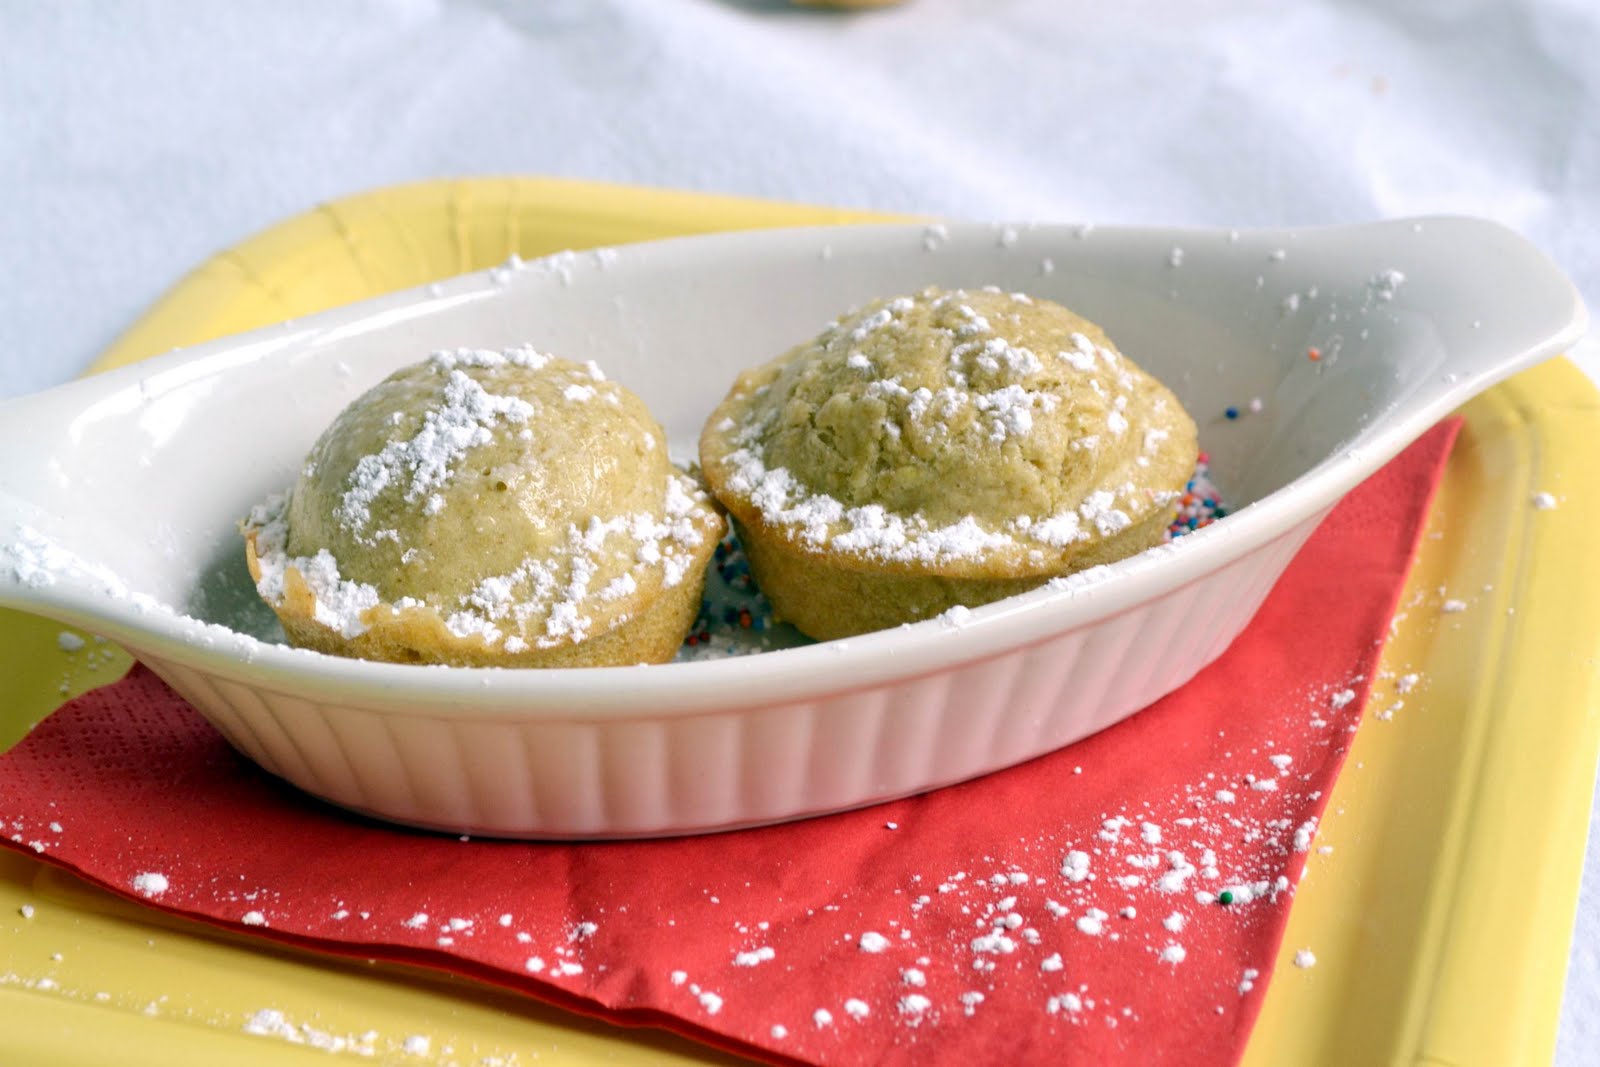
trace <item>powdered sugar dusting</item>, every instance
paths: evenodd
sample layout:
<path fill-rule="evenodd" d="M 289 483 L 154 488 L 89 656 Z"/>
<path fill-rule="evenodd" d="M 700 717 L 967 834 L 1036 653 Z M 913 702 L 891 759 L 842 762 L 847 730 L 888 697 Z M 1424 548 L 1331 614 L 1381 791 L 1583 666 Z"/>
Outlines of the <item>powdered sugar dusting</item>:
<path fill-rule="evenodd" d="M 820 357 L 872 377 L 850 394 L 887 409 L 881 429 L 889 441 L 916 440 L 920 448 L 963 449 L 980 456 L 1036 434 L 1043 420 L 1071 404 L 1104 413 L 1104 433 L 1074 435 L 1067 447 L 1091 449 L 1131 431 L 1129 392 L 1135 380 L 1128 364 L 1111 348 L 1073 330 L 1039 353 L 997 330 L 1001 316 L 1017 322 L 1017 312 L 995 305 L 989 297 L 1005 295 L 990 287 L 982 300 L 962 290 L 926 290 L 916 298 L 901 297 L 836 322 L 816 340 Z M 1137 490 L 1120 463 L 1105 463 L 1105 484 L 1091 485 L 1082 500 L 1055 513 L 980 519 L 972 514 L 936 523 L 921 511 L 897 510 L 873 502 L 856 506 L 832 497 L 773 459 L 768 437 L 779 411 L 755 402 L 773 383 L 755 387 L 740 420 L 721 419 L 717 431 L 726 435 L 720 487 L 760 512 L 763 524 L 782 529 L 794 543 L 879 561 L 934 565 L 987 558 L 999 553 L 1045 561 L 1044 549 L 1064 550 L 1081 543 L 1114 537 L 1155 508 L 1169 507 L 1181 493 Z M 943 384 L 905 383 L 854 348 L 881 334 L 906 329 L 902 317 L 920 303 L 937 324 L 929 328 L 949 346 Z M 1148 458 L 1171 432 L 1145 426 L 1138 440 Z M 1008 294 L 1010 306 L 1033 303 L 1023 294 Z"/>
<path fill-rule="evenodd" d="M 869 931 L 861 935 L 858 944 L 861 951 L 865 953 L 876 954 L 884 952 L 890 945 L 889 940 L 883 935 L 874 931 Z"/>
<path fill-rule="evenodd" d="M 379 1035 L 376 1031 L 368 1031 L 361 1034 L 340 1034 L 319 1028 L 303 1022 L 292 1022 L 281 1009 L 263 1008 L 254 1012 L 241 1027 L 243 1033 L 258 1037 L 270 1037 L 295 1045 L 302 1045 L 329 1053 L 347 1053 L 369 1058 L 377 1056 L 381 1050 L 378 1045 Z"/>
<path fill-rule="evenodd" d="M 456 463 L 472 449 L 492 443 L 494 427 L 499 423 L 526 424 L 537 411 L 534 405 L 518 397 L 492 393 L 461 368 L 491 368 L 509 364 L 536 368 L 544 366 L 550 358 L 529 349 L 513 349 L 503 353 L 472 350 L 436 353 L 426 365 L 446 377 L 440 404 L 424 412 L 422 425 L 411 438 L 387 442 L 379 452 L 362 457 L 352 469 L 336 512 L 337 519 L 361 544 L 376 544 L 384 531 L 368 532 L 373 502 L 393 486 L 409 504 L 425 500 L 452 479 Z"/>
<path fill-rule="evenodd" d="M 532 645 L 545 649 L 589 638 L 599 617 L 620 623 L 612 607 L 637 591 L 648 574 L 662 588 L 673 588 L 685 579 L 705 536 L 696 520 L 696 511 L 704 507 L 704 493 L 686 475 L 671 474 L 659 514 L 638 513 L 568 525 L 564 541 L 552 556 L 527 559 L 509 573 L 487 576 L 454 604 L 433 606 L 456 637 L 473 638 L 514 653 Z M 407 599 L 384 606 L 376 587 L 341 577 L 336 559 L 324 549 L 311 558 L 287 556 L 287 500 L 280 493 L 253 510 L 244 527 L 255 534 L 260 576 L 256 589 L 269 604 L 283 602 L 287 572 L 297 570 L 316 598 L 315 619 L 349 639 L 371 627 L 374 610 L 395 613 L 430 608 L 419 601 Z M 595 583 L 605 560 L 619 554 L 626 558 L 629 570 L 602 584 Z"/>
<path fill-rule="evenodd" d="M 762 913 L 763 893 L 749 893 L 749 871 L 706 872 L 706 907 L 719 913 L 713 925 L 691 925 L 680 903 L 660 916 L 698 941 L 726 929 L 726 941 L 694 956 L 698 972 L 662 969 L 653 979 L 673 1011 L 788 1042 L 809 1055 L 808 1040 L 865 1041 L 870 1027 L 894 1029 L 901 1041 L 991 1012 L 1009 1020 L 1032 1006 L 1047 1026 L 1136 1026 L 1142 1019 L 1136 992 L 1121 1002 L 1090 986 L 1097 956 L 1123 948 L 1122 959 L 1168 989 L 1203 997 L 1207 1013 L 1224 990 L 1229 1002 L 1259 989 L 1268 959 L 1244 959 L 1224 972 L 1207 962 L 1218 931 L 1275 919 L 1294 893 L 1292 878 L 1314 841 L 1317 819 L 1302 807 L 1322 795 L 1306 779 L 1323 750 L 1348 743 L 1345 722 L 1330 725 L 1303 749 L 1262 742 L 1240 743 L 1198 773 L 1142 795 L 1135 785 L 1071 837 L 1012 835 L 1002 825 L 966 852 L 960 869 L 928 868 L 914 851 L 884 894 L 863 900 L 852 883 L 831 887 L 809 906 Z M 621 964 L 604 908 L 548 917 L 528 929 L 496 899 L 476 911 L 416 898 L 384 915 L 386 934 L 425 947 L 499 944 L 526 979 L 586 992 Z M 756 993 L 805 961 L 782 962 L 796 924 L 833 935 L 831 995 L 796 1004 Z M 250 919 L 291 931 L 293 915 L 268 906 L 252 889 L 238 898 Z M 1330 695 L 1366 681 L 1352 676 L 1315 687 L 1300 698 L 1308 711 L 1326 713 Z M 287 1040 L 322 1040 L 279 1017 L 264 1013 L 254 1029 Z M 368 916 L 359 903 L 338 900 L 317 911 L 353 925 Z M 1281 781 L 1280 789 L 1263 793 L 1247 787 L 1252 780 Z M 1228 787 L 1238 795 L 1231 805 L 1215 801 L 1214 793 Z M 154 888 L 156 871 L 148 871 L 133 887 Z M 1306 948 L 1297 965 L 1312 966 L 1316 957 Z M 1085 779 L 1107 769 L 1084 763 Z M 1062 789 L 1085 780 L 1063 774 Z M 1215 987 L 1191 987 L 1200 973 Z M 1236 744 L 1218 734 L 1218 748 Z M 1379 678 L 1399 686 L 1399 674 Z"/>
<path fill-rule="evenodd" d="M 971 559 L 1027 541 L 1058 548 L 1097 536 L 1111 537 L 1133 523 L 1115 491 L 1101 490 L 1090 493 L 1075 509 L 1036 520 L 1025 516 L 1012 521 L 1009 529 L 994 530 L 970 515 L 943 526 L 933 525 L 922 514 L 904 515 L 874 504 L 848 508 L 832 497 L 810 491 L 787 468 L 768 469 L 754 448 L 744 447 L 730 452 L 727 459 L 735 468 L 727 484 L 732 491 L 746 496 L 768 522 L 787 528 L 802 543 L 894 562 L 940 563 Z M 1012 409 L 1003 417 L 1017 419 L 1022 409 Z"/>
<path fill-rule="evenodd" d="M 132 878 L 131 885 L 134 891 L 144 897 L 156 897 L 165 893 L 168 889 L 170 884 L 167 876 L 159 872 L 141 872 Z"/>

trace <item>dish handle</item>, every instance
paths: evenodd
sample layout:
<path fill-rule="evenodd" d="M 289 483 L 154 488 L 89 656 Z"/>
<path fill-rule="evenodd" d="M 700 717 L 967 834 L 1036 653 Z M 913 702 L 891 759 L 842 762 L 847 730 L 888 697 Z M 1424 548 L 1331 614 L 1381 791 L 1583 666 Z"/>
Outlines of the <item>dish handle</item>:
<path fill-rule="evenodd" d="M 1588 313 L 1575 286 L 1550 258 L 1524 236 L 1498 223 L 1479 218 L 1447 217 L 1383 222 L 1381 246 L 1401 262 L 1421 262 L 1410 271 L 1384 271 L 1372 279 L 1371 288 L 1379 309 L 1427 312 L 1443 351 L 1435 390 L 1457 404 L 1513 373 L 1575 344 L 1588 330 Z M 1474 263 L 1471 270 L 1435 269 L 1439 264 L 1464 260 Z"/>

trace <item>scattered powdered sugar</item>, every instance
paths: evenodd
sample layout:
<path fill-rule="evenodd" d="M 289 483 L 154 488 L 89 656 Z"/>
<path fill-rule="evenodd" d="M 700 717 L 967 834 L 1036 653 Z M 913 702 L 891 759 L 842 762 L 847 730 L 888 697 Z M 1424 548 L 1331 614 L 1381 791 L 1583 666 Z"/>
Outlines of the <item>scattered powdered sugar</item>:
<path fill-rule="evenodd" d="M 133 890 L 143 896 L 148 897 L 158 896 L 166 892 L 169 887 L 169 880 L 165 874 L 158 872 L 143 872 L 134 876 L 131 882 Z"/>
<path fill-rule="evenodd" d="M 321 1030 L 305 1023 L 294 1023 L 279 1009 L 260 1009 L 252 1014 L 241 1027 L 242 1031 L 248 1035 L 272 1037 L 296 1045 L 303 1045 L 330 1053 L 350 1053 L 371 1058 L 379 1053 L 376 1045 L 378 1034 L 372 1030 L 360 1035 L 341 1035 Z"/>
<path fill-rule="evenodd" d="M 832 497 L 811 492 L 785 468 L 768 469 L 753 449 L 746 447 L 729 452 L 727 459 L 735 467 L 727 482 L 728 488 L 750 500 L 767 522 L 788 527 L 797 538 L 806 543 L 887 561 L 937 563 L 973 558 L 1020 543 L 1011 531 L 987 529 L 971 514 L 945 526 L 933 526 L 920 514 L 905 516 L 875 504 L 847 508 Z M 1108 489 L 1091 492 L 1076 509 L 1035 521 L 1024 516 L 1012 522 L 1014 532 L 1040 544 L 1059 547 L 1094 536 L 1087 527 L 1103 536 L 1113 536 L 1133 523 L 1129 513 L 1117 506 L 1117 495 Z"/>
<path fill-rule="evenodd" d="M 87 642 L 79 635 L 68 631 L 61 631 L 57 637 L 57 645 L 64 652 L 70 653 L 82 650 Z"/>
<path fill-rule="evenodd" d="M 501 353 L 472 350 L 435 353 L 427 365 L 446 377 L 441 402 L 424 413 L 422 425 L 412 437 L 387 443 L 378 453 L 363 456 L 352 470 L 336 513 L 338 520 L 361 544 L 375 544 L 386 532 L 367 533 L 373 502 L 390 487 L 398 488 L 408 504 L 426 499 L 453 478 L 455 466 L 471 449 L 492 443 L 493 429 L 498 423 L 527 424 L 536 412 L 534 405 L 518 397 L 492 393 L 461 368 L 489 368 L 509 364 L 539 368 L 550 358 L 529 349 L 514 349 Z"/>
<path fill-rule="evenodd" d="M 1082 882 L 1090 877 L 1091 858 L 1087 852 L 1080 850 L 1069 850 L 1061 866 L 1061 874 L 1071 882 Z"/>
<path fill-rule="evenodd" d="M 603 610 L 636 593 L 646 572 L 658 571 L 662 588 L 673 588 L 686 578 L 697 548 L 705 537 L 694 518 L 702 493 L 685 475 L 669 475 L 660 514 L 634 513 L 607 519 L 592 516 L 585 526 L 569 525 L 564 542 L 552 558 L 529 558 L 508 574 L 486 576 L 454 605 L 437 605 L 450 632 L 460 638 L 474 637 L 516 653 L 530 642 L 543 649 L 583 639 L 591 634 L 597 615 L 617 621 L 616 610 Z M 365 632 L 370 627 L 369 613 L 382 602 L 375 586 L 341 577 L 336 559 L 324 549 L 311 557 L 287 557 L 287 496 L 276 494 L 253 509 L 244 526 L 255 534 L 261 576 L 256 589 L 268 603 L 282 603 L 288 569 L 296 570 L 315 597 L 314 618 L 349 639 Z M 602 585 L 594 583 L 604 561 L 620 553 L 629 559 L 629 570 Z M 404 599 L 388 607 L 393 613 L 424 607 L 421 601 Z"/>
<path fill-rule="evenodd" d="M 911 993 L 900 998 L 898 1002 L 898 1008 L 902 1015 L 912 1015 L 919 1016 L 927 1012 L 932 1006 L 932 1002 L 928 997 L 921 994 Z"/>
<path fill-rule="evenodd" d="M 1054 1015 L 1064 1010 L 1071 1013 L 1077 1013 L 1083 1010 L 1085 1006 L 1083 999 L 1076 993 L 1068 993 L 1049 997 L 1046 1003 L 1046 1011 L 1050 1014 Z"/>
<path fill-rule="evenodd" d="M 857 552 L 882 559 L 931 562 L 974 557 L 986 551 L 1012 543 L 1010 536 L 985 530 L 971 515 L 945 527 L 931 527 L 921 515 L 908 518 L 876 504 L 846 509 L 837 499 L 809 492 L 786 468 L 768 469 L 752 449 L 740 448 L 727 456 L 735 468 L 727 486 L 734 492 L 746 496 L 768 522 L 790 527 L 800 539 L 814 545 L 829 544 L 836 550 Z M 835 533 L 834 524 L 842 524 L 844 529 Z"/>
<path fill-rule="evenodd" d="M 1312 968 L 1316 965 L 1317 959 L 1314 953 L 1309 949 L 1300 949 L 1295 954 L 1293 962 L 1297 968 L 1306 969 Z"/>
<path fill-rule="evenodd" d="M 821 1030 L 849 1024 L 829 1039 L 846 1039 L 856 1022 L 909 1028 L 936 1028 L 998 1003 L 1004 1012 L 1016 1011 L 1015 982 L 1030 983 L 1036 1009 L 1066 1025 L 1092 1020 L 1126 1024 L 1137 1020 L 1137 1004 L 1120 1004 L 1090 991 L 1074 974 L 1083 956 L 1122 943 L 1148 954 L 1149 967 L 1177 970 L 1187 963 L 1187 940 L 1206 945 L 1221 925 L 1260 919 L 1248 910 L 1269 908 L 1294 892 L 1288 867 L 1313 844 L 1316 818 L 1292 815 L 1293 805 L 1317 798 L 1295 775 L 1283 778 L 1282 792 L 1261 793 L 1240 786 L 1255 780 L 1246 768 L 1297 768 L 1304 761 L 1274 759 L 1285 754 L 1271 743 L 1237 753 L 1235 774 L 1207 774 L 1173 788 L 1171 796 L 1127 797 L 1122 808 L 1101 812 L 1078 848 L 1020 840 L 1017 852 L 1001 838 L 984 846 L 983 869 L 910 874 L 902 917 L 873 910 L 874 920 L 840 926 L 840 943 L 849 958 L 836 961 L 866 983 L 894 982 L 888 995 L 850 992 L 883 988 L 844 977 L 839 999 L 810 1011 L 813 1026 Z M 542 955 L 515 957 L 542 982 L 606 973 L 606 959 L 574 957 L 597 951 L 604 917 L 579 914 L 550 926 Z M 510 913 L 492 909 L 481 914 L 420 911 L 392 920 L 431 940 L 435 933 L 531 942 Z M 777 1040 L 789 1039 L 796 1020 L 743 1016 L 750 1007 L 692 981 L 687 970 L 664 975 L 671 988 L 684 990 L 683 1012 L 727 1016 Z M 722 965 L 743 991 L 757 969 L 777 959 L 783 948 L 777 922 L 739 920 Z M 1248 966 L 1226 984 L 1242 996 L 1256 987 L 1261 969 Z M 269 1015 L 260 1018 L 260 1028 L 291 1040 L 287 1032 L 310 1033 Z M 1225 781 L 1244 795 L 1224 806 L 1213 796 Z M 1306 693 L 1307 702 L 1323 709 L 1330 686 Z M 848 890 L 815 914 L 840 910 Z"/>
<path fill-rule="evenodd" d="M 835 1000 L 811 1015 L 817 1029 L 835 1027 L 834 1013 L 882 1026 L 934 1028 L 961 1022 L 970 1011 L 1015 1010 L 1013 982 L 1027 982 L 1025 996 L 1057 1025 L 1130 1022 L 1138 1004 L 1115 1004 L 1079 983 L 1078 961 L 1117 942 L 1138 947 L 1153 974 L 1158 964 L 1185 979 L 1186 940 L 1204 946 L 1221 925 L 1266 918 L 1260 912 L 1294 893 L 1288 873 L 1314 843 L 1317 819 L 1294 814 L 1296 804 L 1321 797 L 1300 780 L 1308 760 L 1299 750 L 1292 760 L 1271 743 L 1236 753 L 1234 769 L 1174 786 L 1172 796 L 1122 797 L 1121 807 L 1098 813 L 1076 844 L 995 839 L 970 861 L 984 868 L 914 873 L 906 884 L 906 913 L 898 918 L 873 910 L 874 920 L 845 924 L 843 967 L 860 972 L 862 983 L 840 982 L 849 991 L 882 990 L 867 980 L 895 983 L 890 990 Z M 597 949 L 600 916 L 574 915 L 547 931 L 555 946 L 524 964 L 541 981 L 606 971 L 605 958 L 576 961 L 563 953 Z M 480 915 L 418 912 L 391 920 L 419 932 L 530 939 L 515 929 L 512 914 L 494 909 Z M 684 1012 L 738 1015 L 734 990 L 767 972 L 734 971 L 729 997 L 691 984 L 685 971 L 670 972 L 670 986 L 685 988 Z M 744 921 L 726 947 L 722 967 L 758 967 L 777 957 L 765 922 Z M 796 1019 L 735 1018 L 776 1041 L 787 1039 Z M 1307 692 L 1305 703 L 1324 713 L 1331 695 L 1366 680 L 1349 678 Z M 1223 980 L 1242 997 L 1259 985 L 1260 968 L 1244 967 Z M 315 1044 L 310 1031 L 266 1014 L 258 1027 L 289 1041 L 291 1030 Z M 1271 768 L 1281 791 L 1251 789 L 1252 774 Z M 1379 675 L 1400 690 L 1419 685 L 1418 675 Z M 847 1024 L 826 1038 L 845 1040 L 857 1027 Z M 1295 965 L 1312 967 L 1316 956 L 1303 949 Z M 1329 733 L 1329 744 L 1343 744 L 1343 728 Z M 1216 798 L 1229 785 L 1229 804 Z M 938 938 L 939 953 L 925 939 Z M 1006 981 L 984 984 L 992 974 Z"/>
<path fill-rule="evenodd" d="M 257 560 L 261 572 L 257 584 L 258 593 L 270 604 L 281 604 L 286 596 L 286 580 L 290 569 L 297 571 L 314 597 L 314 619 L 347 639 L 358 636 L 368 628 L 364 616 L 381 601 L 375 586 L 342 579 L 334 556 L 324 548 L 313 556 L 290 558 L 287 554 L 288 528 L 287 523 L 288 495 L 279 492 L 253 508 L 245 523 L 246 529 L 255 531 Z"/>
<path fill-rule="evenodd" d="M 875 954 L 882 953 L 892 944 L 886 936 L 874 931 L 869 931 L 862 934 L 858 942 L 859 949 L 864 953 Z"/>
<path fill-rule="evenodd" d="M 1391 268 L 1378 272 L 1369 282 L 1369 286 L 1375 296 L 1382 301 L 1392 301 L 1406 279 L 1405 274 L 1396 269 Z"/>
<path fill-rule="evenodd" d="M 956 385 L 962 385 L 973 370 L 980 370 L 1015 378 L 1035 375 L 1043 369 L 1043 363 L 1030 349 L 1014 345 L 1003 337 L 991 336 L 982 340 L 972 339 L 956 345 L 951 352 L 951 362 L 961 370 L 951 375 Z M 965 329 L 967 335 L 987 333 L 991 330 L 987 320 L 963 305 L 960 310 L 968 312 L 971 317 L 968 326 L 957 330 L 959 336 Z M 1031 394 L 1042 403 L 1061 399 L 1055 393 L 1035 392 Z M 1008 385 L 1023 388 L 1020 382 L 1012 382 Z"/>
<path fill-rule="evenodd" d="M 1082 528 L 1082 522 L 1078 512 L 1069 510 L 1036 522 L 1031 522 L 1026 528 L 1029 535 L 1035 541 L 1054 547 L 1064 547 L 1074 542 L 1087 539 L 1089 535 Z"/>
<path fill-rule="evenodd" d="M 761 512 L 764 522 L 786 528 L 790 536 L 804 543 L 884 561 L 936 564 L 971 559 L 1018 546 L 1062 548 L 1077 542 L 1113 536 L 1132 525 L 1131 511 L 1148 509 L 1152 495 L 1138 493 L 1132 483 L 1094 488 L 1081 503 L 1051 516 L 1014 516 L 994 528 L 970 515 L 938 527 L 919 512 L 903 514 L 875 505 L 852 507 L 814 489 L 785 467 L 770 465 L 762 440 L 773 414 L 751 411 L 744 426 L 718 424 L 723 432 L 732 432 L 725 486 Z M 1033 433 L 1040 415 L 1056 411 L 1067 399 L 1063 384 L 1041 388 L 1036 377 L 1046 366 L 1038 354 L 997 334 L 988 318 L 963 301 L 965 292 L 957 290 L 937 296 L 932 306 L 949 310 L 957 317 L 945 388 L 909 387 L 892 377 L 868 381 L 863 395 L 890 405 L 885 431 L 897 438 L 908 432 L 931 441 L 947 432 L 950 420 L 961 410 L 975 410 L 989 442 L 996 446 Z M 1081 374 L 1104 371 L 1126 389 L 1133 382 L 1119 355 L 1076 331 L 1067 336 L 1055 356 Z M 899 298 L 862 317 L 847 333 L 839 325 L 825 344 L 857 343 L 880 331 L 903 326 L 895 315 L 914 306 L 910 298 Z M 1112 395 L 1097 377 L 1088 382 L 1107 406 L 1106 432 L 1115 437 L 1129 431 L 1128 395 Z M 851 350 L 845 358 L 849 368 L 869 372 L 873 364 L 864 354 Z M 1157 449 L 1168 434 L 1155 428 L 1141 438 L 1146 453 Z M 1181 495 L 1157 493 L 1152 502 L 1163 507 Z M 980 372 L 992 381 L 984 390 L 971 387 Z M 1073 445 L 1095 448 L 1099 438 L 1080 437 Z M 1014 303 L 1026 300 L 1023 294 L 1012 294 Z"/>
<path fill-rule="evenodd" d="M 960 629 L 971 621 L 973 610 L 964 605 L 958 604 L 948 609 L 939 616 L 940 622 L 951 629 Z"/>
<path fill-rule="evenodd" d="M 1098 936 L 1103 932 L 1105 922 L 1109 917 L 1108 913 L 1098 908 L 1091 908 L 1074 922 L 1079 932 L 1092 936 Z"/>
<path fill-rule="evenodd" d="M 1017 947 L 1016 941 L 996 930 L 971 940 L 971 948 L 974 953 L 997 955 L 1008 955 L 1014 953 Z"/>
<path fill-rule="evenodd" d="M 115 600 L 132 600 L 137 596 L 117 574 L 104 566 L 83 559 L 42 532 L 30 526 L 17 524 L 10 542 L 0 542 L 0 564 L 23 586 L 36 589 L 47 588 L 66 578 L 88 586 L 94 592 Z"/>
<path fill-rule="evenodd" d="M 702 543 L 704 537 L 692 518 L 696 504 L 693 487 L 681 476 L 669 476 L 662 517 L 641 513 L 604 520 L 593 516 L 585 527 L 569 526 L 563 554 L 551 559 L 528 558 L 512 573 L 484 578 L 446 620 L 446 626 L 458 636 L 481 635 L 490 642 L 504 641 L 504 626 L 521 631 L 542 620 L 543 632 L 534 639 L 538 647 L 551 647 L 566 641 L 582 640 L 590 634 L 595 606 L 619 601 L 640 588 L 635 572 L 660 569 L 662 587 L 673 588 L 685 578 L 692 559 L 691 550 Z M 594 580 L 606 555 L 631 547 L 634 569 L 595 589 Z M 620 537 L 623 548 L 610 544 Z"/>
<path fill-rule="evenodd" d="M 1078 508 L 1078 515 L 1096 528 L 1102 536 L 1110 536 L 1128 527 L 1132 521 L 1129 515 L 1115 507 L 1116 495 L 1109 490 L 1098 490 L 1088 494 Z"/>
<path fill-rule="evenodd" d="M 1531 498 L 1532 506 L 1537 510 L 1552 510 L 1558 507 L 1558 500 L 1554 495 L 1548 492 L 1541 491 L 1535 493 Z"/>
<path fill-rule="evenodd" d="M 525 268 L 526 263 L 517 253 L 513 253 L 502 264 L 489 268 L 488 273 L 490 279 L 495 285 L 503 287 L 510 284 L 517 273 Z"/>
<path fill-rule="evenodd" d="M 973 394 L 972 401 L 977 409 L 991 417 L 990 440 L 1002 442 L 1013 436 L 1025 435 L 1033 429 L 1033 412 L 1036 406 L 1048 412 L 1054 407 L 1056 401 L 1052 394 L 1032 392 L 1015 383 L 990 392 Z"/>

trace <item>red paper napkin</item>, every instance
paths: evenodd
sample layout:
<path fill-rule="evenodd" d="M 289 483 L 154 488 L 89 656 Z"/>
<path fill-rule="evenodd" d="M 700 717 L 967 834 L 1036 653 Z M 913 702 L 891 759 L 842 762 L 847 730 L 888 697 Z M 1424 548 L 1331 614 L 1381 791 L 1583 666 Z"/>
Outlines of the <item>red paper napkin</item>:
<path fill-rule="evenodd" d="M 1379 651 L 1457 425 L 1434 430 L 1351 495 L 1312 538 L 1234 647 L 1186 687 L 1121 724 L 1057 753 L 971 783 L 853 813 L 758 830 L 687 839 L 609 844 L 550 844 L 471 841 L 393 828 L 342 813 L 301 795 L 236 754 L 189 706 L 143 669 L 62 709 L 0 761 L 0 823 L 12 845 L 157 908 L 315 950 L 451 970 L 624 1024 L 663 1026 L 711 1044 L 781 1063 L 1232 1063 L 1241 1055 L 1264 994 L 1315 826 L 1355 728 Z"/>

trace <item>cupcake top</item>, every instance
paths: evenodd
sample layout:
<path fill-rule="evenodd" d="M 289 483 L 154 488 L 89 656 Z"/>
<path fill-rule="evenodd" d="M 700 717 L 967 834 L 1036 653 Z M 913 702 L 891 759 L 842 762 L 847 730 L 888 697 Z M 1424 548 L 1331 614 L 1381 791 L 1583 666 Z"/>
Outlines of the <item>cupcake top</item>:
<path fill-rule="evenodd" d="M 1193 471 L 1197 450 L 1195 426 L 1170 391 L 1121 354 L 1098 327 L 1057 304 L 1018 293 L 928 289 L 918 294 L 872 303 L 834 322 L 815 339 L 742 376 L 706 424 L 701 441 L 701 462 L 720 499 L 739 520 L 782 535 L 793 548 L 903 570 L 963 575 L 1011 575 L 1058 572 L 1120 532 L 1169 510 Z"/>
<path fill-rule="evenodd" d="M 291 570 L 315 593 L 317 621 L 348 638 L 398 614 L 436 615 L 444 642 L 456 639 L 515 652 L 575 642 L 608 631 L 647 607 L 661 591 L 677 585 L 721 531 L 721 520 L 700 488 L 669 462 L 663 431 L 636 395 L 608 379 L 594 363 L 579 365 L 523 347 L 504 351 L 450 350 L 398 371 L 350 404 L 317 440 L 288 498 L 271 501 L 245 523 L 261 568 L 257 587 L 270 604 L 282 603 Z"/>

